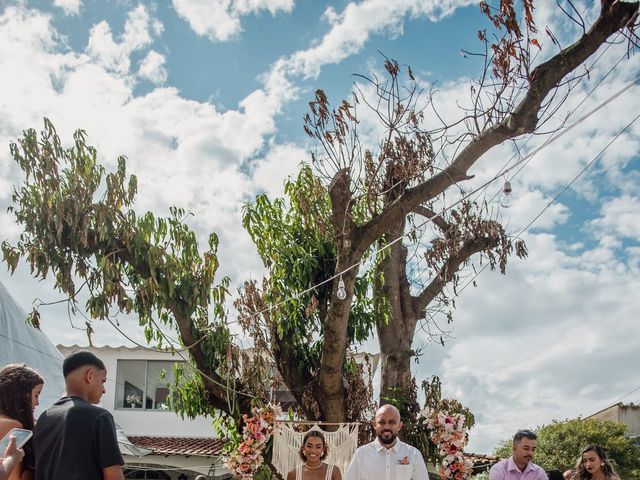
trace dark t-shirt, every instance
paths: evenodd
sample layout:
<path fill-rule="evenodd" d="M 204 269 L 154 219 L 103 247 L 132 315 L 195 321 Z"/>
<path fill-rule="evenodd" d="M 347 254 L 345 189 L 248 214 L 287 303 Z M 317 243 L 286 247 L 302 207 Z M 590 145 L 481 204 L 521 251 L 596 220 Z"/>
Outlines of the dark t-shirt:
<path fill-rule="evenodd" d="M 62 397 L 58 402 L 41 414 L 35 426 L 33 441 L 37 453 L 35 472 L 35 480 L 103 480 L 102 469 L 116 465 L 122 465 L 124 461 L 119 449 L 113 416 L 106 410 L 95 406 L 78 397 Z"/>

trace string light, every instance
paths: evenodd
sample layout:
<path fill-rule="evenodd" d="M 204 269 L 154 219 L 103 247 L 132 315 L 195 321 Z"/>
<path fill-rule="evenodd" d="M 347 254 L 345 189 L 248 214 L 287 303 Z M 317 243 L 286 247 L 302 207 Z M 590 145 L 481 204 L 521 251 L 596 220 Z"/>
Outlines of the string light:
<path fill-rule="evenodd" d="M 346 299 L 347 295 L 345 284 L 341 273 L 340 275 L 338 285 L 338 289 L 336 293 L 336 295 L 339 300 L 343 300 Z"/>
<path fill-rule="evenodd" d="M 505 179 L 505 182 L 503 186 L 502 192 L 499 199 L 499 204 L 504 208 L 509 208 L 513 206 L 515 202 L 515 199 L 513 193 L 512 187 L 509 181 Z"/>

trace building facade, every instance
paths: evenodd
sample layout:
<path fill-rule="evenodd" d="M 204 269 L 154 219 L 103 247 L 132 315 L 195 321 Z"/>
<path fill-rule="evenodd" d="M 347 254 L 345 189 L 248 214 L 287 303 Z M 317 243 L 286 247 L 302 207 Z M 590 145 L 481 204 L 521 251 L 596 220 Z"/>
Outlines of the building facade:
<path fill-rule="evenodd" d="M 601 420 L 606 420 L 624 424 L 628 427 L 628 436 L 635 438 L 640 438 L 640 405 L 635 405 L 632 403 L 626 405 L 621 402 L 604 409 L 586 418 Z"/>

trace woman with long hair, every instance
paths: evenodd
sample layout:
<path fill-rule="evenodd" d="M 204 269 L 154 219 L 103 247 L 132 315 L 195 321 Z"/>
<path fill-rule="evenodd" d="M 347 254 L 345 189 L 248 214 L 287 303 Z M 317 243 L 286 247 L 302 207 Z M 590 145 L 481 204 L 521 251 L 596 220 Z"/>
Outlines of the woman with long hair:
<path fill-rule="evenodd" d="M 38 398 L 44 384 L 44 379 L 33 369 L 23 364 L 10 364 L 0 369 L 0 439 L 13 428 L 34 429 L 34 410 L 39 404 Z M 24 448 L 25 455 L 20 465 L 11 472 L 10 480 L 31 480 L 33 476 L 33 471 L 35 464 L 35 457 L 32 442 L 28 441 Z"/>
<path fill-rule="evenodd" d="M 299 455 L 303 464 L 290 471 L 287 475 L 287 480 L 342 480 L 341 474 L 339 468 L 334 465 L 328 464 L 322 461 L 328 456 L 328 447 L 326 443 L 324 435 L 319 430 L 310 430 L 305 435 L 299 450 Z"/>
<path fill-rule="evenodd" d="M 615 470 L 613 464 L 607 457 L 605 450 L 600 445 L 588 445 L 582 452 L 579 460 L 576 466 L 576 471 L 571 480 L 620 480 L 619 476 Z"/>

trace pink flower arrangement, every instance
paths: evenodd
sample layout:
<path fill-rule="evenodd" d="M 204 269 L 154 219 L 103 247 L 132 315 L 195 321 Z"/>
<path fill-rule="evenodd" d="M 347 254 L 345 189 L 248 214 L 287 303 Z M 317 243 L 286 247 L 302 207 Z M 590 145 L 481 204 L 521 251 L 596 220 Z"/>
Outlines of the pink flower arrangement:
<path fill-rule="evenodd" d="M 435 411 L 427 408 L 421 412 L 421 417 L 424 417 L 423 423 L 432 431 L 431 440 L 438 446 L 438 450 L 441 457 L 440 474 L 443 479 L 458 480 L 465 480 L 471 472 L 472 462 L 464 456 L 463 449 L 467 442 L 467 428 L 465 425 L 465 417 L 461 414 L 448 414 L 447 412 Z"/>
<path fill-rule="evenodd" d="M 249 480 L 253 479 L 254 473 L 264 464 L 264 458 L 262 454 L 273 431 L 275 419 L 283 413 L 278 405 L 269 404 L 262 408 L 255 408 L 252 410 L 253 416 L 243 415 L 243 420 L 245 424 L 243 428 L 243 440 L 239 445 L 237 449 L 228 456 L 225 463 L 236 479 Z"/>

